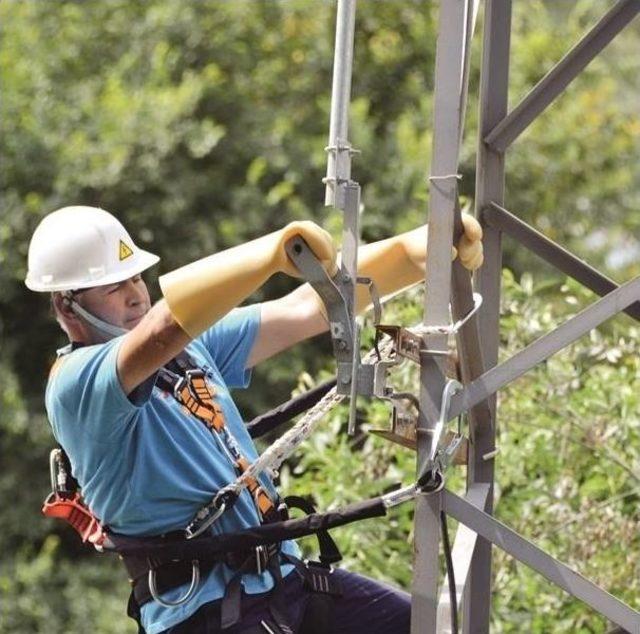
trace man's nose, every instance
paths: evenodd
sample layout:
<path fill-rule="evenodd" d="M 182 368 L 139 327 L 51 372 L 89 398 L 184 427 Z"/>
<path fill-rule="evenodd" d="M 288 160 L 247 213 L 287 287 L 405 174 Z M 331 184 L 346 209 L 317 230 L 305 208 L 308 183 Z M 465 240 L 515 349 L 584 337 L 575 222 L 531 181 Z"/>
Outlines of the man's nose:
<path fill-rule="evenodd" d="M 141 303 L 144 298 L 144 294 L 140 284 L 136 284 L 132 279 L 127 280 L 125 288 L 127 304 L 134 306 Z"/>

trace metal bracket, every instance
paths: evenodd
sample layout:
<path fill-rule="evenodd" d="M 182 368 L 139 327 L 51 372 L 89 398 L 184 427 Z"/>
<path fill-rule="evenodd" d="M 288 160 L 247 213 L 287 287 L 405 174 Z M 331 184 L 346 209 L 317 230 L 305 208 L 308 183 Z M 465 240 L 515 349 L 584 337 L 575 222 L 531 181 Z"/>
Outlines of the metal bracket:
<path fill-rule="evenodd" d="M 361 363 L 359 342 L 360 330 L 353 314 L 353 297 L 354 293 L 353 278 L 345 269 L 346 264 L 343 260 L 343 268 L 331 279 L 302 237 L 296 236 L 287 241 L 285 247 L 286 253 L 321 298 L 326 308 L 329 322 L 334 354 L 337 364 L 337 382 L 336 389 L 339 394 L 349 395 L 351 400 L 348 430 L 351 435 L 355 432 L 356 418 L 356 400 L 358 395 L 371 396 L 375 393 L 375 365 Z M 380 301 L 373 281 L 369 278 L 356 278 L 357 283 L 367 284 L 374 305 L 376 320 L 379 321 L 381 314 Z M 350 268 L 357 266 L 357 259 L 353 250 L 357 248 L 357 241 L 351 240 L 349 259 Z"/>
<path fill-rule="evenodd" d="M 419 335 L 415 334 L 403 327 L 395 325 L 376 325 L 376 340 L 379 336 L 379 333 L 385 334 L 391 338 L 393 342 L 394 349 L 399 356 L 409 359 L 415 363 L 420 364 L 420 351 L 423 344 L 422 339 Z"/>
<path fill-rule="evenodd" d="M 414 450 L 416 449 L 416 430 L 417 416 L 398 403 L 393 403 L 392 416 L 391 431 L 378 429 L 370 430 L 370 433 L 378 436 L 395 443 Z"/>
<path fill-rule="evenodd" d="M 446 357 L 445 366 L 445 375 L 451 378 L 459 378 L 460 374 L 456 352 L 450 351 L 442 351 L 424 350 L 422 337 L 412 330 L 409 330 L 401 326 L 393 325 L 378 325 L 376 328 L 376 341 L 378 341 L 380 334 L 385 334 L 392 339 L 395 352 L 398 356 L 408 359 L 419 365 L 421 353 L 426 353 L 439 356 Z"/>
<path fill-rule="evenodd" d="M 340 271 L 331 279 L 327 273 L 304 240 L 300 236 L 296 236 L 287 241 L 285 249 L 289 257 L 321 298 L 327 311 L 334 354 L 337 362 L 338 378 L 337 389 L 340 394 L 350 394 L 351 374 L 351 369 L 354 347 L 354 336 L 351 317 L 348 304 L 339 286 Z"/>

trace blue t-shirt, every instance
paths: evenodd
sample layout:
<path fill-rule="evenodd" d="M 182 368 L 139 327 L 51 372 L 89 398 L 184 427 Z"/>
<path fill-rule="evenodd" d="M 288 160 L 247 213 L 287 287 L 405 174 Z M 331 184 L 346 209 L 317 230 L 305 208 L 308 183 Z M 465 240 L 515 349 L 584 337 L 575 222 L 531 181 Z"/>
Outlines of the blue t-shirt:
<path fill-rule="evenodd" d="M 219 445 L 220 440 L 197 419 L 186 412 L 173 397 L 156 386 L 134 404 L 123 391 L 116 373 L 116 359 L 123 337 L 102 344 L 82 347 L 62 357 L 54 368 L 46 391 L 46 407 L 55 437 L 69 456 L 73 474 L 80 484 L 85 501 L 97 517 L 115 532 L 127 535 L 156 535 L 185 528 L 200 508 L 211 500 L 216 491 L 236 478 L 234 467 Z M 229 387 L 247 387 L 251 377 L 246 365 L 260 325 L 260 306 L 254 305 L 234 310 L 187 346 L 186 350 L 197 365 L 205 370 L 208 383 L 223 413 L 227 427 L 240 445 L 241 453 L 252 463 L 258 455 L 229 391 Z M 204 603 L 221 598 L 234 571 L 220 564 L 201 581 L 194 598 L 180 606 L 165 609 L 153 600 L 142 607 L 142 623 L 148 634 L 156 634 L 187 619 Z M 258 525 L 259 517 L 251 495 L 245 490 L 232 509 L 216 521 L 211 530 L 213 534 L 231 532 Z M 274 586 L 270 573 L 244 575 L 242 580 L 245 591 L 251 594 L 268 591 Z M 174 601 L 184 594 L 184 586 L 166 592 L 162 597 Z M 294 555 L 299 553 L 294 542 L 285 542 L 282 550 Z M 262 486 L 274 493 L 273 484 L 262 476 Z M 283 576 L 292 570 L 286 565 L 282 567 Z"/>

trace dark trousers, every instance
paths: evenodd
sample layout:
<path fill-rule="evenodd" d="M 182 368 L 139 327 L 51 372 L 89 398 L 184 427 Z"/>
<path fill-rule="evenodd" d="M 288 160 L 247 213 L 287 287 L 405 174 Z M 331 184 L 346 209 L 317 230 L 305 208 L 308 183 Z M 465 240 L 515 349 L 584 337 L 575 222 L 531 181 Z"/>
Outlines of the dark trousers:
<path fill-rule="evenodd" d="M 406 593 L 360 575 L 336 568 L 334 574 L 341 582 L 343 595 L 334 599 L 334 621 L 330 634 L 408 634 L 410 629 L 410 595 Z M 187 620 L 167 630 L 164 634 L 220 634 L 220 601 L 214 601 L 203 606 Z M 242 614 L 240 623 L 233 627 L 224 631 L 224 634 L 240 634 L 247 629 L 260 626 L 261 621 L 269 622 L 270 616 L 267 600 L 270 593 L 255 595 L 242 595 Z M 301 578 L 294 571 L 283 580 L 284 587 L 282 591 L 290 622 L 297 627 L 300 626 L 309 595 L 303 588 Z M 301 631 L 297 634 L 306 634 Z"/>

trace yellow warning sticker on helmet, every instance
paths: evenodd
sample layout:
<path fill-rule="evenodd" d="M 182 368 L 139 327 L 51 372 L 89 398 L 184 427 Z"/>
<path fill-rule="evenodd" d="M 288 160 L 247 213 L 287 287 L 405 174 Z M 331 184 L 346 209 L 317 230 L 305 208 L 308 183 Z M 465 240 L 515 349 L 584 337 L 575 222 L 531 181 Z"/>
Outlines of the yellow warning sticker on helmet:
<path fill-rule="evenodd" d="M 120 261 L 124 260 L 132 255 L 133 255 L 133 251 L 127 244 L 120 240 L 119 243 L 119 259 Z"/>

